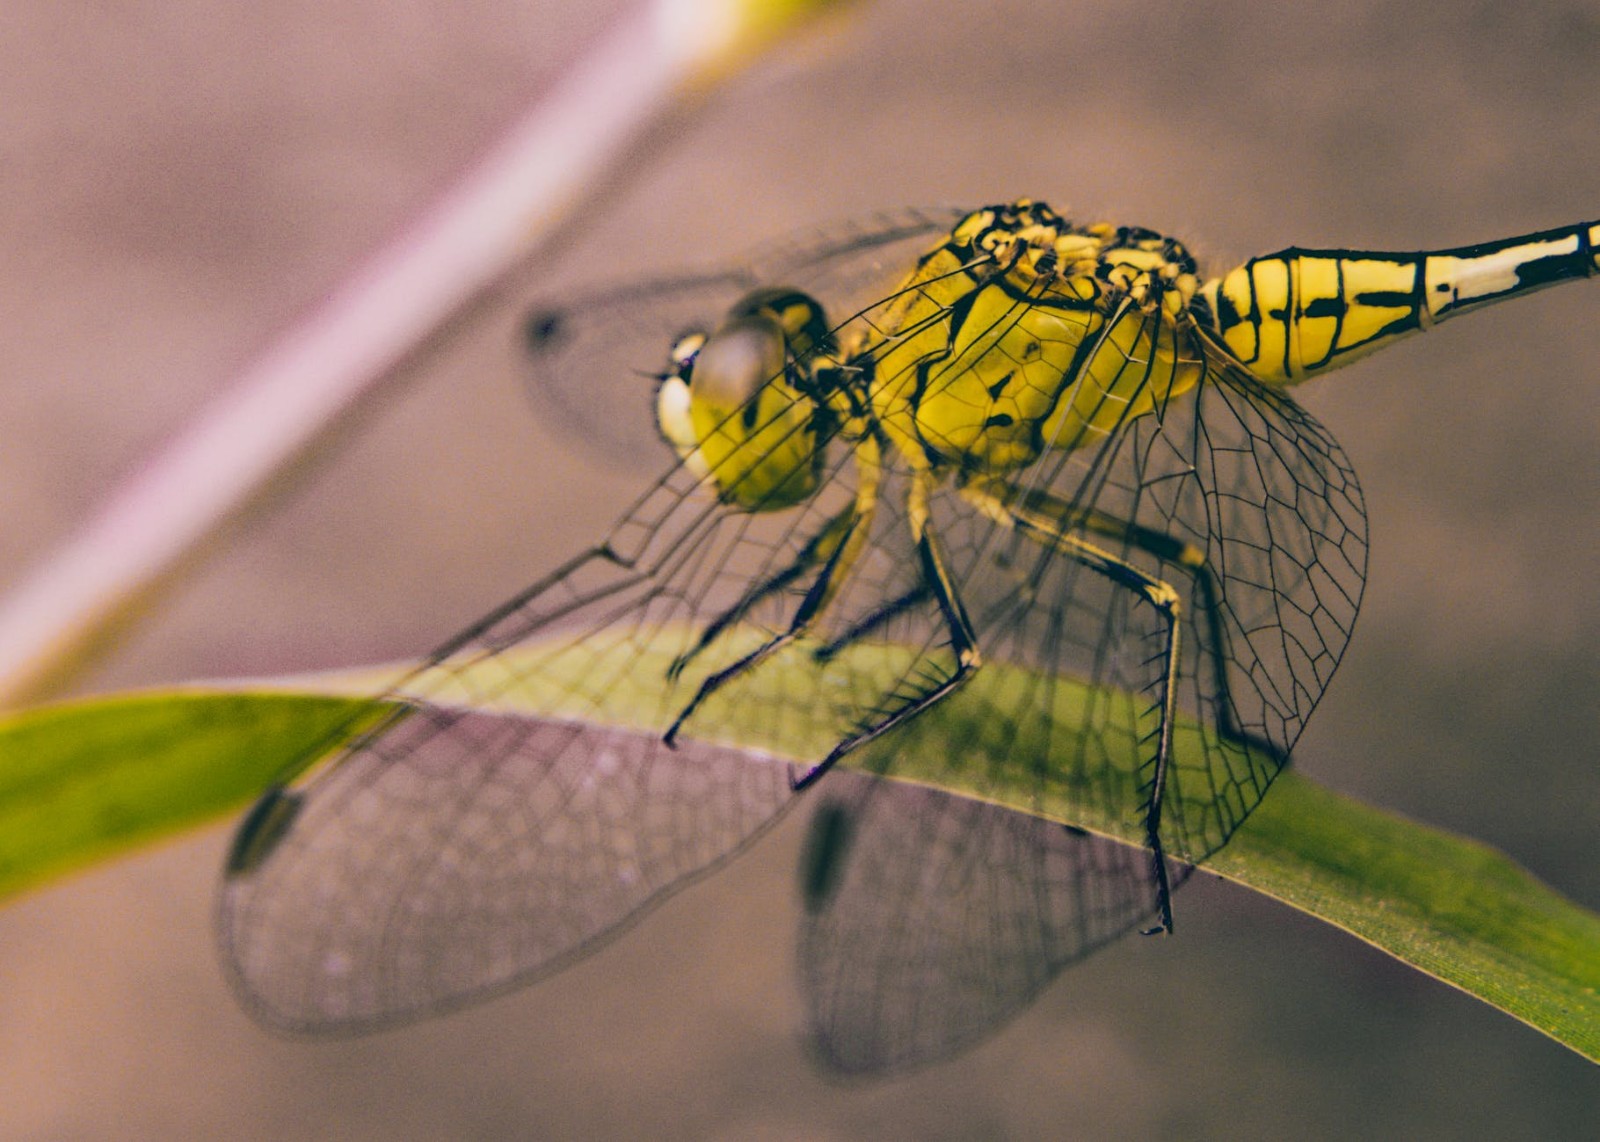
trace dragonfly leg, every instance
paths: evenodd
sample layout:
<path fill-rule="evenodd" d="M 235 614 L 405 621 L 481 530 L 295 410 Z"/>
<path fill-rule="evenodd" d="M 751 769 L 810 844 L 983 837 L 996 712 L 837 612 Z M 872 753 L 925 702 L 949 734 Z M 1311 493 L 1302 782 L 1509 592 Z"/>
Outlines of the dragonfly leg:
<path fill-rule="evenodd" d="M 916 586 L 882 606 L 850 627 L 836 638 L 815 650 L 814 659 L 825 664 L 846 648 L 885 625 L 899 615 L 927 601 L 933 594 L 926 582 L 919 582 Z"/>
<path fill-rule="evenodd" d="M 687 667 L 725 632 L 740 621 L 755 607 L 770 596 L 786 589 L 814 568 L 827 565 L 834 559 L 851 534 L 857 519 L 857 505 L 853 502 L 833 517 L 808 541 L 790 564 L 746 592 L 739 600 L 708 623 L 691 648 L 676 657 L 668 668 L 668 681 L 676 681 Z"/>
<path fill-rule="evenodd" d="M 846 576 L 860 546 L 857 536 L 864 534 L 870 519 L 858 515 L 853 504 L 845 515 L 830 521 L 829 529 L 842 518 L 848 518 L 850 526 L 825 560 L 786 630 L 768 639 L 759 647 L 704 679 L 694 696 L 678 715 L 662 738 L 671 747 L 683 725 L 708 698 L 728 682 L 752 669 L 799 637 L 823 610 L 835 595 L 837 586 Z M 795 576 L 783 572 L 758 588 L 757 594 L 767 594 L 798 576 L 803 566 L 798 559 Z M 692 651 L 674 664 L 674 678 L 687 658 L 704 649 L 714 635 L 710 627 Z M 738 617 L 731 610 L 712 625 L 724 629 Z M 747 609 L 752 601 L 743 601 L 733 610 Z"/>
<path fill-rule="evenodd" d="M 926 502 L 932 477 L 920 473 L 911 495 L 911 516 L 923 586 L 886 605 L 842 638 L 859 637 L 860 628 L 867 624 L 877 625 L 891 617 L 887 612 L 912 606 L 915 597 L 935 599 L 947 629 L 955 665 L 946 677 L 915 680 L 909 692 L 896 692 L 816 764 L 793 783 L 797 791 L 807 788 L 825 774 L 840 758 L 921 712 L 959 687 L 982 664 L 972 625 L 948 572 L 935 537 L 927 524 Z M 843 639 L 829 645 L 837 648 Z"/>
<path fill-rule="evenodd" d="M 1158 924 L 1150 933 L 1172 931 L 1169 876 L 1160 828 L 1175 726 L 1182 603 L 1175 587 L 1080 536 L 1074 529 L 1131 538 L 1138 545 L 1177 547 L 1175 541 L 1161 533 L 1125 524 L 1112 531 L 1113 519 L 1101 513 L 1070 509 L 1054 497 L 1035 492 L 1020 492 L 997 478 L 971 482 L 962 487 L 962 495 L 986 515 L 1055 552 L 1061 553 L 1134 592 L 1155 610 L 1163 625 L 1162 671 L 1159 727 L 1152 775 L 1144 804 L 1145 843 L 1152 855 L 1152 872 L 1157 888 Z"/>
<path fill-rule="evenodd" d="M 803 634 L 834 599 L 841 584 L 846 580 L 869 535 L 876 505 L 878 481 L 881 473 L 876 447 L 870 440 L 859 443 L 855 456 L 860 479 L 854 500 L 830 520 L 802 550 L 792 565 L 762 583 L 707 626 L 694 647 L 669 667 L 669 677 L 676 678 L 690 659 L 696 656 L 762 599 L 794 582 L 812 566 L 821 566 L 786 629 L 727 667 L 708 676 L 665 733 L 662 741 L 671 746 L 683 725 L 706 700 L 728 682 L 744 674 Z"/>
<path fill-rule="evenodd" d="M 1202 652 L 1209 657 L 1215 678 L 1216 699 L 1214 704 L 1217 733 L 1223 738 L 1283 761 L 1283 750 L 1240 726 L 1229 680 L 1227 645 L 1223 622 L 1223 594 L 1219 578 L 1201 549 L 1165 532 L 1127 521 L 1098 510 L 1071 507 L 1055 496 L 1040 491 L 1021 491 L 1000 480 L 974 481 L 962 493 L 1001 506 L 1008 516 L 1000 521 L 1016 527 L 1010 513 L 1031 517 L 1053 534 L 1083 531 L 1124 542 L 1162 561 L 1184 568 L 1195 580 L 1195 605 L 1202 623 Z M 995 513 L 980 503 L 987 515 Z"/>
<path fill-rule="evenodd" d="M 1205 643 L 1204 652 L 1211 658 L 1216 690 L 1214 705 L 1217 733 L 1223 738 L 1272 758 L 1281 766 L 1288 760 L 1285 751 L 1259 735 L 1249 732 L 1239 724 L 1229 681 L 1228 658 L 1223 622 L 1221 584 L 1209 563 L 1202 559 L 1195 565 L 1187 565 L 1194 574 L 1199 605 L 1198 609 L 1205 621 L 1204 635 Z"/>

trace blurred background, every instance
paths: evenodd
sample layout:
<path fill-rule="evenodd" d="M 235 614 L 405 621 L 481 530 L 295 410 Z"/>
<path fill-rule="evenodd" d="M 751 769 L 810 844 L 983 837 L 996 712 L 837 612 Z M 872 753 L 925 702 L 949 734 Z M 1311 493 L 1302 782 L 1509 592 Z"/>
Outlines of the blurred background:
<path fill-rule="evenodd" d="M 1126 941 L 1065 976 L 1012 1027 L 957 1061 L 890 1084 L 830 1086 L 805 1061 L 793 968 L 798 818 L 732 868 L 668 904 L 623 940 L 550 982 L 470 1012 L 366 1040 L 306 1044 L 271 1039 L 236 1010 L 213 958 L 209 917 L 226 827 L 56 885 L 0 911 L 0 1137 L 676 1138 L 1031 1137 L 1590 1137 L 1600 1116 L 1600 1074 L 1561 1046 L 1315 921 L 1204 877 L 1179 897 L 1175 938 Z M 773 58 L 672 134 L 620 193 L 605 199 L 536 280 L 544 290 L 729 257 L 768 237 L 893 206 L 1043 198 L 1075 216 L 1138 224 L 1182 237 L 1215 268 L 1292 244 L 1403 249 L 1458 245 L 1591 218 L 1600 213 L 1600 13 L 1591 2 L 1425 6 L 1358 0 L 1336 5 L 880 1 Z M 0 34 L 0 585 L 20 577 L 201 406 L 234 367 L 440 188 L 604 26 L 618 6 L 566 0 L 264 0 L 247 6 L 144 0 L 82 5 L 10 0 Z M 1351 651 L 1295 755 L 1300 769 L 1338 790 L 1498 846 L 1575 900 L 1600 908 L 1600 653 L 1600 528 L 1600 292 L 1577 284 L 1464 319 L 1307 388 L 1303 400 L 1339 436 L 1363 477 L 1371 518 L 1370 585 Z M 237 534 L 99 674 L 89 690 L 345 666 L 415 655 L 596 537 L 661 460 L 607 459 L 529 405 L 518 366 L 517 302 L 459 334 L 265 521 Z"/>

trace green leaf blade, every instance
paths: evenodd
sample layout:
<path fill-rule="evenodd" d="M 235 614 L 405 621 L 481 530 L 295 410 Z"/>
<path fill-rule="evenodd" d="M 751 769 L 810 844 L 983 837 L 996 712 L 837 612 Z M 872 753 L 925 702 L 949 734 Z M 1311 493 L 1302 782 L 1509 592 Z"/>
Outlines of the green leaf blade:
<path fill-rule="evenodd" d="M 1207 870 L 1326 921 L 1526 1023 L 1600 1063 L 1600 916 L 1562 897 L 1494 849 L 1347 799 L 1293 773 L 1285 773 Z M 0 900 L 59 875 L 234 812 L 332 735 L 353 732 L 388 710 L 384 703 L 350 697 L 376 688 L 369 672 L 297 682 L 298 691 L 188 690 L 123 696 L 44 709 L 0 721 Z M 958 695 L 916 719 L 917 741 L 937 743 L 942 733 L 987 753 L 969 768 L 987 775 L 982 787 L 941 763 L 919 766 L 915 749 L 898 755 L 895 775 L 1102 832 L 1115 832 L 1063 792 L 1036 806 L 1036 786 L 995 787 L 995 774 L 1032 772 L 1034 758 L 1017 756 L 1021 737 L 983 733 L 984 705 Z M 773 742 L 757 721 L 729 717 L 724 742 L 811 761 L 810 742 Z M 641 695 L 620 690 L 596 716 L 617 725 L 638 726 Z M 549 701 L 531 692 L 502 701 L 508 715 Z M 782 687 L 785 670 L 801 668 L 799 659 L 768 673 L 759 685 Z M 1084 702 L 1084 687 L 1058 683 L 1068 705 Z M 865 749 L 857 763 L 872 768 L 873 752 Z"/>
<path fill-rule="evenodd" d="M 1525 1022 L 1595 1062 L 1600 1062 L 1600 916 L 1565 898 L 1504 855 L 1488 846 L 1367 806 L 1291 773 L 1282 775 L 1267 798 L 1223 851 L 1206 866 L 1209 870 L 1341 928 L 1398 959 Z"/>
<path fill-rule="evenodd" d="M 329 695 L 188 690 L 129 695 L 46 707 L 0 720 L 0 901 L 54 877 L 116 856 L 208 822 L 248 804 L 290 760 L 374 707 L 370 703 Z"/>

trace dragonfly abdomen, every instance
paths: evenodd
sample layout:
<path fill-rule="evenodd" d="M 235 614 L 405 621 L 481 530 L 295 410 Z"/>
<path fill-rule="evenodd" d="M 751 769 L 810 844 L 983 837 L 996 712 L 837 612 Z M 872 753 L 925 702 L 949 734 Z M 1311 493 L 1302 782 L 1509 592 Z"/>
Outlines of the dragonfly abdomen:
<path fill-rule="evenodd" d="M 1191 308 L 1198 323 L 1254 375 L 1274 384 L 1293 384 L 1345 364 L 1458 313 L 1569 280 L 1600 274 L 1600 223 L 1586 223 L 1478 245 L 1433 252 L 1399 253 L 1291 248 L 1251 260 L 1201 287 Z"/>

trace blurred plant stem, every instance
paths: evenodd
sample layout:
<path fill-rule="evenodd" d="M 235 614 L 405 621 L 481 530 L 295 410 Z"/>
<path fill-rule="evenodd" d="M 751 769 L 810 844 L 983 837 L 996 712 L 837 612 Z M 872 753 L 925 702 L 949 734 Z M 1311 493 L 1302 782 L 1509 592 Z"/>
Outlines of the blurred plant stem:
<path fill-rule="evenodd" d="M 0 707 L 21 705 L 57 694 L 111 648 L 126 629 L 148 616 L 157 597 L 203 557 L 219 533 L 263 510 L 319 444 L 392 385 L 441 327 L 460 319 L 515 267 L 550 247 L 597 188 L 619 178 L 628 159 L 640 156 L 667 117 L 698 103 L 760 53 L 841 0 L 647 0 L 620 21 L 544 95 L 464 177 L 237 374 L 190 426 L 128 477 L 93 518 L 0 601 Z"/>

